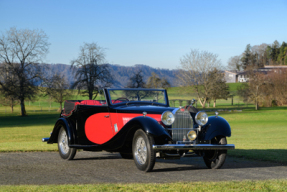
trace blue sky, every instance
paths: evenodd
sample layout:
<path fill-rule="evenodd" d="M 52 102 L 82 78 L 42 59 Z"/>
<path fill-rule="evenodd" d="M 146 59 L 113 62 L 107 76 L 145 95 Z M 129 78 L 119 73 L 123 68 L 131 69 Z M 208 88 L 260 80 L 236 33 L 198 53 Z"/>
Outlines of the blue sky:
<path fill-rule="evenodd" d="M 217 54 L 223 65 L 227 65 L 228 59 L 243 52 L 247 44 L 256 45 L 263 43 L 272 44 L 276 39 L 281 43 L 287 40 L 287 0 L 272 0 L 267 1 L 261 0 L 240 0 L 236 1 L 224 0 L 217 1 L 213 0 L 162 0 L 145 1 L 135 0 L 131 1 L 121 0 L 114 1 L 110 0 L 73 1 L 47 0 L 0 0 L 0 31 L 3 32 L 11 27 L 34 29 L 42 29 L 49 37 L 50 47 L 49 52 L 44 61 L 48 63 L 57 63 L 70 64 L 71 60 L 76 58 L 80 47 L 85 42 L 89 43 L 95 42 L 106 49 L 106 59 L 108 63 L 129 66 L 136 64 L 144 64 L 152 67 L 174 69 L 179 66 L 180 58 L 192 49 L 205 50 Z"/>

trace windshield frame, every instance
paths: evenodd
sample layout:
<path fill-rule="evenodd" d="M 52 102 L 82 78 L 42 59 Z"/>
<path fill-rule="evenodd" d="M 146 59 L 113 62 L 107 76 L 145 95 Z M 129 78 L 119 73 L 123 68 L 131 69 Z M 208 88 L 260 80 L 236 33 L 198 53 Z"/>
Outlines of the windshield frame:
<path fill-rule="evenodd" d="M 168 92 L 164 89 L 159 89 L 141 88 L 109 88 L 107 89 L 106 90 L 106 96 L 108 96 L 107 100 L 110 106 L 126 105 L 133 104 L 153 105 L 157 105 L 169 107 L 169 103 L 167 93 Z M 132 101 L 119 103 L 113 104 L 111 98 L 110 92 L 115 90 L 118 91 L 128 90 L 133 91 L 160 91 L 164 93 L 165 101 L 165 103 L 161 103 L 148 101 Z"/>

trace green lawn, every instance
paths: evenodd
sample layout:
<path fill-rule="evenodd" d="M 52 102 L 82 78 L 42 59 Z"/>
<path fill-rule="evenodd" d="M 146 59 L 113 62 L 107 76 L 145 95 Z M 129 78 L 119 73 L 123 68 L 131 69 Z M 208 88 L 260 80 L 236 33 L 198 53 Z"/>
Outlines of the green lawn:
<path fill-rule="evenodd" d="M 265 191 L 276 191 L 281 192 L 286 191 L 287 180 L 268 180 L 264 181 L 239 181 L 217 182 L 180 182 L 176 183 L 156 184 L 107 184 L 89 184 L 81 185 L 83 184 L 73 185 L 31 185 L 9 186 L 0 186 L 0 191 L 15 191 L 20 192 L 32 191 L 30 192 L 39 191 L 43 192 L 54 191 L 122 191 L 158 191 L 171 191 L 169 192 L 178 191 L 196 191 L 200 192 L 213 191 L 227 191 L 225 192 L 234 191 L 256 191 L 260 192 Z"/>
<path fill-rule="evenodd" d="M 273 108 L 265 108 L 258 111 L 251 109 L 245 109 L 241 112 L 220 111 L 220 116 L 224 117 L 230 124 L 232 129 L 232 137 L 228 138 L 228 143 L 232 143 L 236 145 L 236 149 L 228 152 L 229 155 L 241 157 L 287 163 L 287 142 L 286 138 L 287 132 L 287 107 L 275 107 Z M 48 145 L 45 143 L 41 142 L 41 138 L 48 137 L 53 128 L 54 124 L 59 116 L 59 112 L 50 112 L 46 111 L 30 112 L 28 117 L 20 117 L 16 111 L 14 114 L 6 113 L 0 113 L 0 133 L 1 137 L 0 144 L 0 152 L 25 151 L 57 151 L 57 145 Z M 208 113 L 213 116 L 213 111 Z"/>
<path fill-rule="evenodd" d="M 234 143 L 236 146 L 236 150 L 230 150 L 228 154 L 239 157 L 243 157 L 261 160 L 264 160 L 287 163 L 287 141 L 286 137 L 287 133 L 287 107 L 283 108 L 266 108 L 259 111 L 248 110 L 241 112 L 234 113 L 226 112 L 221 112 L 220 115 L 226 119 L 230 123 L 232 130 L 232 136 L 228 140 L 229 143 Z"/>
<path fill-rule="evenodd" d="M 41 142 L 41 138 L 45 137 L 49 137 L 50 133 L 52 130 L 55 123 L 59 116 L 59 112 L 42 112 L 29 112 L 29 115 L 25 117 L 18 116 L 18 112 L 11 114 L 0 113 L 0 133 L 1 137 L 0 144 L 0 152 L 25 151 L 53 151 L 57 150 L 57 145 L 48 145 L 45 143 Z"/>

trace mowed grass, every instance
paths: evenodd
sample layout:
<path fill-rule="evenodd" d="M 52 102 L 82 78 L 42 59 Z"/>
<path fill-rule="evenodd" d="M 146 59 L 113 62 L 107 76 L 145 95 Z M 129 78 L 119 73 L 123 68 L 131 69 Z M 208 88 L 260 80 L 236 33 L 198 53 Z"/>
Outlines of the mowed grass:
<path fill-rule="evenodd" d="M 29 116 L 23 117 L 19 116 L 17 112 L 16 112 L 12 114 L 6 114 L 0 113 L 0 133 L 1 137 L 0 142 L 0 152 L 13 152 L 20 151 L 18 152 L 37 151 L 57 151 L 57 145 L 48 145 L 40 141 L 44 137 L 49 137 L 55 123 L 59 116 L 59 112 L 29 112 Z"/>
<path fill-rule="evenodd" d="M 53 191 L 121 191 L 166 191 L 196 191 L 200 192 L 213 191 L 260 191 L 286 191 L 287 180 L 267 180 L 265 181 L 240 181 L 218 182 L 180 182 L 176 183 L 156 184 L 119 184 L 92 184 L 80 185 L 82 184 L 74 185 L 33 185 L 5 186 L 1 186 L 0 189 L 2 191 L 24 191 L 22 192 L 31 191 L 31 192 L 38 191 L 44 192 Z"/>
<path fill-rule="evenodd" d="M 232 129 L 232 136 L 228 139 L 228 143 L 235 144 L 236 148 L 235 150 L 229 150 L 228 154 L 233 156 L 277 162 L 287 164 L 287 141 L 286 137 L 287 133 L 287 107 L 278 107 L 276 108 L 266 108 L 256 111 L 249 109 L 244 110 L 241 112 L 227 112 L 229 111 L 220 112 L 220 116 L 224 117 L 229 122 Z M 57 145 L 55 144 L 51 145 L 41 142 L 42 137 L 49 137 L 55 123 L 59 116 L 59 112 L 53 112 L 44 111 L 40 112 L 30 112 L 27 117 L 20 117 L 16 111 L 14 114 L 6 114 L 0 113 L 0 133 L 1 137 L 0 142 L 0 152 L 11 152 L 20 151 L 24 152 L 29 151 L 57 151 Z M 213 116 L 213 111 L 208 113 Z"/>
<path fill-rule="evenodd" d="M 260 160 L 265 160 L 279 162 L 283 163 L 287 163 L 287 141 L 286 137 L 287 133 L 287 110 L 286 106 L 281 108 L 266 108 L 259 111 L 253 111 L 253 110 L 234 113 L 224 112 L 220 114 L 223 117 L 229 122 L 232 130 L 232 136 L 228 139 L 228 143 L 232 143 L 236 145 L 236 150 L 232 150 L 228 151 L 228 154 L 233 156 L 249 158 Z"/>

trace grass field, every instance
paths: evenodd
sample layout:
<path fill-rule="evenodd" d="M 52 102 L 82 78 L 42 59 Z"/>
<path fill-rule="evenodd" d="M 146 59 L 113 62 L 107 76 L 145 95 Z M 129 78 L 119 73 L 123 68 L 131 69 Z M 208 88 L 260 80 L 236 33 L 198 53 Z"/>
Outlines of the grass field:
<path fill-rule="evenodd" d="M 269 180 L 265 181 L 246 181 L 212 182 L 186 182 L 184 183 L 180 182 L 176 183 L 158 184 L 104 184 L 68 185 L 31 185 L 9 186 L 0 186 L 0 191 L 11 191 L 24 192 L 31 191 L 29 192 L 39 191 L 43 192 L 54 191 L 121 191 L 119 192 L 132 191 L 167 191 L 171 192 L 176 191 L 196 191 L 200 192 L 215 191 L 227 192 L 232 191 L 259 191 L 257 192 L 274 191 L 282 192 L 286 191 L 287 180 Z"/>
<path fill-rule="evenodd" d="M 259 111 L 249 110 L 243 110 L 243 112 L 237 112 L 233 113 L 227 112 L 220 112 L 220 115 L 226 119 L 230 123 L 232 130 L 232 136 L 228 140 L 229 143 L 234 143 L 236 146 L 236 150 L 232 150 L 228 151 L 228 154 L 233 156 L 249 158 L 261 160 L 265 160 L 284 163 L 287 164 L 287 142 L 286 138 L 287 132 L 287 108 L 280 107 L 282 108 L 264 108 Z"/>
<path fill-rule="evenodd" d="M 287 107 L 275 107 L 273 108 L 265 108 L 258 111 L 251 109 L 245 109 L 241 112 L 220 111 L 220 116 L 224 117 L 230 124 L 232 129 L 232 137 L 228 138 L 228 143 L 232 143 L 236 145 L 236 149 L 228 152 L 230 155 L 255 159 L 286 163 L 287 165 L 287 142 L 286 138 L 287 132 Z M 57 151 L 57 145 L 49 145 L 41 142 L 41 138 L 48 137 L 53 128 L 54 124 L 58 118 L 59 114 L 58 112 L 53 112 L 43 111 L 41 112 L 29 112 L 29 116 L 25 117 L 19 116 L 17 112 L 10 114 L 0 113 L 0 133 L 1 137 L 0 144 L 0 152 L 25 151 Z M 213 111 L 208 113 L 212 115 Z"/>
<path fill-rule="evenodd" d="M 29 112 L 29 116 L 23 117 L 19 116 L 17 112 L 13 114 L 6 114 L 0 113 L 0 133 L 1 137 L 0 144 L 0 152 L 25 151 L 54 151 L 58 148 L 56 145 L 49 145 L 41 142 L 41 138 L 45 137 L 49 137 L 49 134 L 52 130 L 55 123 L 59 116 L 59 112 Z"/>

